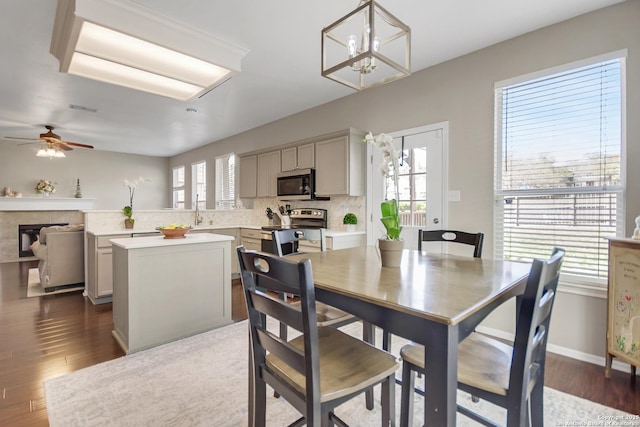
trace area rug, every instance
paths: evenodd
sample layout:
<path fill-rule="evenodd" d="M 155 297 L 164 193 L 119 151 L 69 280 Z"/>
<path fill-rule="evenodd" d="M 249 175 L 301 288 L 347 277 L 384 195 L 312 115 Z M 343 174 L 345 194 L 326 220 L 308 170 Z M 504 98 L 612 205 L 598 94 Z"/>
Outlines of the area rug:
<path fill-rule="evenodd" d="M 28 279 L 27 296 L 28 298 L 72 292 L 82 290 L 84 289 L 84 284 L 57 289 L 46 293 L 40 281 L 38 269 L 37 268 L 33 268 L 29 270 L 28 275 Z"/>
<path fill-rule="evenodd" d="M 247 359 L 248 339 L 247 322 L 243 321 L 232 325 L 100 364 L 48 380 L 44 384 L 50 427 L 93 426 L 216 426 L 247 426 Z M 594 425 L 607 417 L 621 417 L 628 414 L 545 387 L 545 425 Z M 338 407 L 335 413 L 353 427 L 366 427 L 380 425 L 379 387 L 376 391 L 377 400 L 373 411 L 366 410 L 363 395 Z M 275 399 L 270 391 L 267 396 L 267 426 L 285 426 L 300 416 L 283 398 Z M 504 421 L 504 411 L 485 402 L 472 403 L 469 397 L 459 392 L 458 402 L 469 405 L 500 422 Z M 415 396 L 415 425 L 422 425 L 423 398 Z M 361 335 L 362 327 L 356 323 L 342 328 L 346 332 L 357 336 Z M 458 414 L 458 426 L 476 426 L 474 422 Z M 394 354 L 405 341 L 394 336 Z M 400 387 L 396 388 L 397 417 L 399 417 Z"/>

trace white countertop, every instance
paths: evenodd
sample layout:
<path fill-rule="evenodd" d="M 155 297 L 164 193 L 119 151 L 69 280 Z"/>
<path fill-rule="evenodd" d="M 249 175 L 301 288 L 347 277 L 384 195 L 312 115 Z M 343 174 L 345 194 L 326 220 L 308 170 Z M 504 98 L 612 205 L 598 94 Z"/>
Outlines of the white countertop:
<path fill-rule="evenodd" d="M 196 233 L 194 234 L 186 234 L 185 238 L 171 239 L 165 239 L 164 236 L 157 236 L 111 239 L 112 245 L 124 248 L 125 249 L 135 249 L 155 247 L 183 245 L 208 243 L 215 242 L 232 241 L 234 240 L 232 236 L 212 234 L 210 233 Z"/>
<path fill-rule="evenodd" d="M 97 236 L 114 235 L 118 235 L 129 236 L 132 234 L 159 233 L 159 231 L 155 229 L 139 229 L 135 228 L 133 229 L 122 229 L 102 231 L 96 231 L 88 230 L 87 233 Z M 261 226 L 247 225 L 200 225 L 192 228 L 195 230 L 210 230 L 214 231 L 218 229 L 240 228 L 261 229 Z"/>
<path fill-rule="evenodd" d="M 364 235 L 366 231 L 346 231 L 327 229 L 325 232 L 325 236 L 329 237 L 342 236 L 360 235 Z"/>

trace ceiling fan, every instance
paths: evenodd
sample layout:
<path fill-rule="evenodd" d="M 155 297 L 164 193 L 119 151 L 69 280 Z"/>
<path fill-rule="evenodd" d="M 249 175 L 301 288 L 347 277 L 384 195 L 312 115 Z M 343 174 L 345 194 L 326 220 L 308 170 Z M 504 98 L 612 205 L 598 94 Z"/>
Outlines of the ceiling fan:
<path fill-rule="evenodd" d="M 42 141 L 47 144 L 46 150 L 43 146 L 36 156 L 43 157 L 65 157 L 61 150 L 69 151 L 74 149 L 71 147 L 76 147 L 92 149 L 95 148 L 91 145 L 62 140 L 59 135 L 58 135 L 53 132 L 55 126 L 45 125 L 45 129 L 49 130 L 45 133 L 41 133 L 37 139 L 33 138 L 9 137 L 5 137 L 6 139 L 21 140 L 36 142 Z"/>

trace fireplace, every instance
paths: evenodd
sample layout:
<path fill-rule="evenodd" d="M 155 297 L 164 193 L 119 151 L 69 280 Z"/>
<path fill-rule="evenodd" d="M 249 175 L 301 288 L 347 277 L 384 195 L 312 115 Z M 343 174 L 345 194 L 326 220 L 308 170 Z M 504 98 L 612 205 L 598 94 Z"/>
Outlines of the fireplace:
<path fill-rule="evenodd" d="M 30 247 L 31 247 L 32 243 L 36 240 L 41 228 L 51 226 L 61 226 L 68 225 L 68 223 L 54 223 L 50 224 L 20 224 L 18 227 L 18 247 L 19 257 L 30 257 L 34 255 Z"/>

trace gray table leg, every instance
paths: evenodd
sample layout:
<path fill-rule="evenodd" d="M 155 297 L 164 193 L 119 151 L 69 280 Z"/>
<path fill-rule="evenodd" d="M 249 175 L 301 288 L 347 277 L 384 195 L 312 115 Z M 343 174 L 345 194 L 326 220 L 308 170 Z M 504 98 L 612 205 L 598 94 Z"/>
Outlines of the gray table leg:
<path fill-rule="evenodd" d="M 425 401 L 424 412 L 425 426 L 455 427 L 456 423 L 457 366 L 458 340 L 458 330 L 456 326 L 434 324 L 427 339 L 425 355 Z"/>

